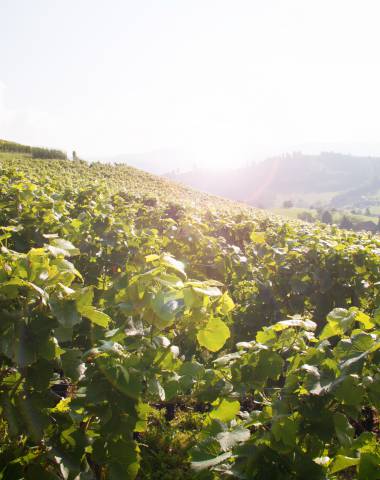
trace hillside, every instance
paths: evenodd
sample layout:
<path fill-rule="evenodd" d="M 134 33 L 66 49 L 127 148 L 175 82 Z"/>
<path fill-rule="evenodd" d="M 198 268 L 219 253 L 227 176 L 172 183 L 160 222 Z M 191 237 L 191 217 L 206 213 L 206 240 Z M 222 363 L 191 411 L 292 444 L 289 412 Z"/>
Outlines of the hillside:
<path fill-rule="evenodd" d="M 214 172 L 194 171 L 177 175 L 171 175 L 171 177 L 186 184 L 205 191 L 248 203 L 252 205 L 268 207 L 280 207 L 284 200 L 292 200 L 296 207 L 308 207 L 318 203 L 324 206 L 354 207 L 358 206 L 365 207 L 370 206 L 376 203 L 373 197 L 380 189 L 380 158 L 372 157 L 358 157 L 333 153 L 322 153 L 318 155 L 307 155 L 300 153 L 272 158 L 254 165 L 226 172 Z M 363 198 L 363 193 L 372 198 Z"/>
<path fill-rule="evenodd" d="M 54 181 L 59 189 L 72 188 L 85 185 L 90 186 L 102 184 L 108 192 L 122 191 L 132 195 L 148 197 L 153 197 L 165 203 L 174 202 L 182 203 L 187 206 L 221 209 L 225 208 L 237 210 L 247 207 L 235 201 L 198 191 L 183 185 L 124 164 L 89 163 L 82 160 L 73 160 L 49 158 L 32 159 L 30 154 L 0 151 L 0 166 L 28 173 L 29 178 L 38 180 L 42 176 L 47 176 Z"/>
<path fill-rule="evenodd" d="M 0 157 L 0 447 L 0 478 L 7 480 L 125 480 L 210 480 L 243 479 L 320 480 L 377 479 L 380 466 L 380 308 L 380 240 L 376 235 L 341 230 L 333 226 L 289 220 L 185 187 L 127 166 L 98 164 L 60 159 L 37 159 L 29 152 L 1 152 Z"/>

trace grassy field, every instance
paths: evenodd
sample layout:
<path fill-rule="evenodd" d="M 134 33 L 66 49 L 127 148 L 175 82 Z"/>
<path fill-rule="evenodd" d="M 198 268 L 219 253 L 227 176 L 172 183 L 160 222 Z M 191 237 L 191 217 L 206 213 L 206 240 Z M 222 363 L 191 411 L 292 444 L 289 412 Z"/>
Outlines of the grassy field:
<path fill-rule="evenodd" d="M 283 216 L 283 217 L 291 219 L 295 219 L 299 218 L 298 215 L 306 212 L 316 217 L 317 213 L 317 211 L 313 209 L 304 208 L 298 207 L 293 207 L 289 208 L 273 208 L 269 209 L 269 211 L 277 215 Z"/>
<path fill-rule="evenodd" d="M 376 216 L 360 214 L 354 214 L 349 211 L 345 210 L 341 210 L 335 211 L 329 210 L 331 214 L 333 219 L 333 223 L 339 225 L 345 215 L 354 224 L 361 222 L 371 222 L 377 225 L 378 219 Z M 318 214 L 317 210 L 313 209 L 292 207 L 290 208 L 272 208 L 268 210 L 274 214 L 279 215 L 285 218 L 294 219 L 298 219 L 300 214 L 306 213 L 312 215 L 314 219 L 318 219 Z M 371 209 L 375 215 L 376 208 Z"/>
<path fill-rule="evenodd" d="M 369 210 L 372 216 L 373 215 L 380 216 L 380 205 L 378 206 L 373 206 L 369 207 Z"/>

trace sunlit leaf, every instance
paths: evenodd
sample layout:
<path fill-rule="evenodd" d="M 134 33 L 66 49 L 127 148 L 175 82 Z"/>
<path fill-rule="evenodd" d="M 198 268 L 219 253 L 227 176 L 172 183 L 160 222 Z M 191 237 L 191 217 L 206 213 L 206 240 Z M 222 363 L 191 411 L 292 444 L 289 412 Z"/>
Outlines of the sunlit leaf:
<path fill-rule="evenodd" d="M 202 346 L 213 352 L 220 350 L 224 345 L 227 340 L 230 336 L 230 331 L 227 325 L 223 321 L 218 318 L 211 318 L 208 322 L 205 328 L 201 329 L 197 334 L 198 343 Z"/>

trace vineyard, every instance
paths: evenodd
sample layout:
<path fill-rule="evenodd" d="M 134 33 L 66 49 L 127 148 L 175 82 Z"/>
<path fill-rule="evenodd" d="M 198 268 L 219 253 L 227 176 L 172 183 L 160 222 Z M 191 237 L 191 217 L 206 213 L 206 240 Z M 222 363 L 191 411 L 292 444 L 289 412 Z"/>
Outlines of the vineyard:
<path fill-rule="evenodd" d="M 335 227 L 285 219 L 191 189 L 123 165 L 90 164 L 79 160 L 34 158 L 30 150 L 0 152 L 0 480 L 149 480 L 188 480 L 247 479 L 267 480 L 380 479 L 380 238 L 371 234 L 340 230 Z"/>

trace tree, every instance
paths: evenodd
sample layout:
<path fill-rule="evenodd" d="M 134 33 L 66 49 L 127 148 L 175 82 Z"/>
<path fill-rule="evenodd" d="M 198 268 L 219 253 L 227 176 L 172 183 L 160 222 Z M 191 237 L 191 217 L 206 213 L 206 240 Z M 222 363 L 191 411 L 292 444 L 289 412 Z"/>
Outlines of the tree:
<path fill-rule="evenodd" d="M 341 227 L 339 228 L 350 230 L 348 229 L 353 229 L 354 226 L 352 222 L 349 218 L 349 217 L 345 215 L 342 218 L 339 226 Z"/>
<path fill-rule="evenodd" d="M 283 208 L 292 208 L 294 205 L 292 200 L 285 200 L 283 203 Z"/>
<path fill-rule="evenodd" d="M 332 224 L 333 222 L 333 218 L 331 214 L 328 210 L 326 210 L 322 213 L 321 220 L 322 222 L 328 224 Z"/>
<path fill-rule="evenodd" d="M 301 212 L 297 215 L 298 219 L 308 222 L 313 223 L 315 219 L 311 213 L 307 211 L 302 211 L 304 212 Z"/>

